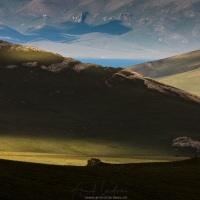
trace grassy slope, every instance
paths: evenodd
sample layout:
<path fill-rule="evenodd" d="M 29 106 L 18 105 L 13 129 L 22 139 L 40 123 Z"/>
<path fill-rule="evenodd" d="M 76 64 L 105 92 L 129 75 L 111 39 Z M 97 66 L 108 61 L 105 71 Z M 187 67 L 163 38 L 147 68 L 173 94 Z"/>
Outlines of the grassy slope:
<path fill-rule="evenodd" d="M 168 76 L 157 79 L 159 81 L 166 84 L 179 88 L 194 94 L 200 96 L 200 69 L 195 69 L 197 70 L 192 70 L 184 73 L 180 73 L 175 75 Z"/>
<path fill-rule="evenodd" d="M 41 64 L 48 65 L 53 63 L 57 63 L 63 61 L 64 58 L 62 56 L 50 52 L 42 51 L 33 47 L 28 47 L 26 48 L 20 45 L 15 45 L 8 43 L 7 43 L 0 41 L 0 63 L 2 65 L 8 65 L 19 64 L 29 62 L 38 62 Z M 2 46 L 1 47 L 2 43 L 4 43 L 4 46 Z"/>
<path fill-rule="evenodd" d="M 174 155 L 171 145 L 171 141 L 176 137 L 185 135 L 199 139 L 198 130 L 200 130 L 200 105 L 183 100 L 176 94 L 169 96 L 147 88 L 143 81 L 137 79 L 132 80 L 118 76 L 111 78 L 114 74 L 122 69 L 103 68 L 94 66 L 79 73 L 69 68 L 59 73 L 55 73 L 43 70 L 38 67 L 24 67 L 19 63 L 19 67 L 12 69 L 1 67 L 0 70 L 0 120 L 0 130 L 1 140 L 4 144 L 1 148 L 2 151 L 12 151 L 54 153 L 63 153 L 76 155 L 97 156 L 119 156 L 142 155 Z M 2 58 L 0 62 L 5 63 L 8 59 Z M 73 67 L 76 63 L 74 60 L 70 65 Z M 9 62 L 17 61 L 12 58 Z M 113 86 L 111 88 L 106 81 Z M 41 142 L 38 146 L 38 138 Z"/>
<path fill-rule="evenodd" d="M 200 176 L 200 163 L 198 159 L 171 163 L 143 164 L 115 165 L 100 167 L 66 167 L 24 163 L 0 160 L 0 199 L 9 200 L 34 199 L 43 200 L 50 199 L 48 200 L 85 199 L 85 196 L 127 196 L 128 200 L 136 199 L 137 200 L 143 199 L 150 200 L 154 199 L 171 200 L 182 200 L 189 199 L 198 200 L 200 196 L 199 184 Z M 96 184 L 96 192 L 93 194 L 86 192 L 89 190 L 93 190 Z M 81 189 L 81 185 L 83 190 L 88 190 L 81 192 L 76 190 L 77 188 Z M 116 186 L 117 192 L 113 192 Z M 105 193 L 106 189 L 109 192 Z"/>
<path fill-rule="evenodd" d="M 185 72 L 196 69 L 200 67 L 200 51 L 195 51 L 193 52 L 192 52 L 176 56 L 160 60 L 150 62 L 137 65 L 129 68 L 132 69 L 132 70 L 142 74 L 149 77 L 156 78 L 167 76 L 180 73 Z"/>

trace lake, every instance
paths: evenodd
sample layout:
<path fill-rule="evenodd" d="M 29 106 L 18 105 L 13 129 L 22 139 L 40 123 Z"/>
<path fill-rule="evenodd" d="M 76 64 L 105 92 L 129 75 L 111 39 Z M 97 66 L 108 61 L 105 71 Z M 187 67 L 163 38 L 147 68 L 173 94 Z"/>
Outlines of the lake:
<path fill-rule="evenodd" d="M 105 66 L 116 67 L 127 67 L 142 63 L 150 61 L 151 60 L 139 59 L 113 59 L 97 58 L 77 58 L 75 59 L 82 61 L 80 62 L 88 63 L 97 64 L 101 65 L 105 67 Z"/>

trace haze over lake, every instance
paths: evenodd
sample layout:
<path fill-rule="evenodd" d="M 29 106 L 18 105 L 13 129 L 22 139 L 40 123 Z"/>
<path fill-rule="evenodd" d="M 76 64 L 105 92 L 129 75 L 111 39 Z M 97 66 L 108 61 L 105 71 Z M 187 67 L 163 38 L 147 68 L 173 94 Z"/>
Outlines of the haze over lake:
<path fill-rule="evenodd" d="M 82 62 L 87 63 L 98 64 L 105 67 L 107 66 L 114 67 L 126 67 L 131 66 L 142 63 L 147 62 L 150 60 L 140 59 L 117 59 L 101 58 L 76 58 L 76 59 L 81 61 Z"/>

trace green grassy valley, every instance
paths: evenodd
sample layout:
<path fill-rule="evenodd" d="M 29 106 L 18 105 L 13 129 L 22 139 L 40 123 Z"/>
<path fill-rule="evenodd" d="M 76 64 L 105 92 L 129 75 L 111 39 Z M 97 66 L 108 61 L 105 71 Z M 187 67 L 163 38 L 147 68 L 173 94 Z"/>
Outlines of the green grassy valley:
<path fill-rule="evenodd" d="M 149 155 L 147 150 L 140 148 L 136 146 L 128 146 L 119 142 L 118 143 L 114 143 L 111 141 L 86 140 L 70 139 L 62 138 L 32 137 L 2 136 L 0 138 L 1 143 L 0 152 L 0 159 L 16 160 L 21 161 L 29 162 L 50 164 L 59 165 L 64 165 L 85 166 L 87 160 L 91 159 L 91 156 L 99 158 L 106 162 L 111 163 L 127 163 L 150 162 L 166 162 L 180 160 L 188 158 L 186 157 L 178 157 L 167 155 L 169 156 L 158 156 L 155 149 L 155 155 Z"/>
<path fill-rule="evenodd" d="M 102 157 L 111 157 L 115 158 L 137 156 L 174 156 L 176 153 L 171 145 L 172 140 L 177 137 L 184 136 L 199 138 L 198 132 L 200 128 L 200 98 L 142 76 L 127 69 L 103 67 L 96 65 L 82 63 L 73 59 L 65 58 L 59 64 L 57 59 L 51 64 L 39 62 L 35 65 L 32 58 L 22 60 L 14 66 L 9 66 L 17 61 L 11 57 L 9 60 L 9 65 L 4 64 L 7 58 L 2 57 L 0 65 L 0 138 L 3 144 L 0 148 L 1 152 L 24 152 L 58 154 L 67 154 L 75 157 L 78 156 L 91 157 L 95 156 Z M 23 57 L 25 51 L 23 49 L 18 51 Z M 1 50 L 2 52 L 5 46 L 7 52 L 7 45 L 2 45 Z"/>

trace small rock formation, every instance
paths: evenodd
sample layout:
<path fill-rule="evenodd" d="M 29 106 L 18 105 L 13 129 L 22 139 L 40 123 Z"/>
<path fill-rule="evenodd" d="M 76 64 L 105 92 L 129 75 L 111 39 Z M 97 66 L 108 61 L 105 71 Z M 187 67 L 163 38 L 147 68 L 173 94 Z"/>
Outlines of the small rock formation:
<path fill-rule="evenodd" d="M 90 13 L 88 11 L 84 11 L 84 12 L 79 13 L 75 16 L 73 16 L 73 20 L 77 23 L 85 23 L 85 21 L 87 17 Z"/>
<path fill-rule="evenodd" d="M 132 22 L 133 14 L 131 13 L 120 13 L 118 19 L 126 22 Z"/>
<path fill-rule="evenodd" d="M 29 63 L 24 63 L 21 65 L 28 67 L 37 67 L 38 66 L 38 62 L 27 62 Z"/>
<path fill-rule="evenodd" d="M 88 166 L 99 166 L 103 165 L 103 163 L 100 159 L 92 158 L 89 160 L 88 161 L 87 167 Z"/>
<path fill-rule="evenodd" d="M 79 64 L 82 62 L 73 59 L 71 58 L 67 58 L 65 59 L 64 60 L 64 61 L 60 63 L 56 63 L 52 64 L 49 66 L 48 67 L 44 66 L 41 67 L 42 69 L 53 72 L 60 72 L 68 68 L 72 68 L 72 70 L 74 66 Z"/>
<path fill-rule="evenodd" d="M 0 47 L 3 46 L 10 45 L 10 43 L 6 41 L 2 40 L 0 40 Z"/>
<path fill-rule="evenodd" d="M 184 137 L 179 137 L 173 140 L 172 142 L 172 146 L 177 147 L 191 147 L 197 150 L 198 152 L 200 149 L 200 141 L 195 140 L 189 137 L 188 137 L 182 136 Z"/>
<path fill-rule="evenodd" d="M 187 148 L 189 150 L 190 148 L 190 151 L 187 152 L 194 154 L 192 157 L 193 158 L 199 157 L 200 156 L 199 152 L 200 154 L 200 141 L 196 140 L 193 139 L 189 137 L 183 136 L 184 137 L 179 137 L 173 140 L 172 142 L 172 146 L 176 148 L 176 151 L 180 150 L 182 151 Z"/>
<path fill-rule="evenodd" d="M 8 69 L 13 69 L 19 67 L 16 65 L 10 65 L 5 67 Z"/>

